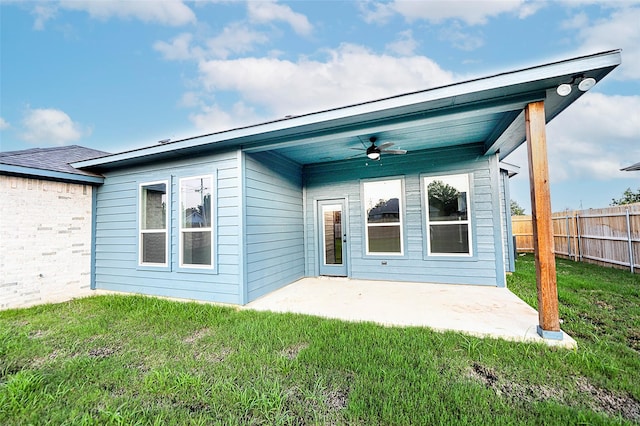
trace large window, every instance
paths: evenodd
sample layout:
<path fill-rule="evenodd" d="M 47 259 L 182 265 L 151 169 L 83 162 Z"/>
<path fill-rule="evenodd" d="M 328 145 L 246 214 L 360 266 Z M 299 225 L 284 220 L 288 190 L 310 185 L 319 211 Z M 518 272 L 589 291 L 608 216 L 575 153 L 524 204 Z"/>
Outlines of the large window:
<path fill-rule="evenodd" d="M 180 267 L 213 268 L 213 234 L 212 197 L 213 179 L 212 175 L 207 175 L 180 179 L 179 189 L 180 193 Z"/>
<path fill-rule="evenodd" d="M 364 202 L 366 213 L 366 254 L 384 254 L 401 255 L 403 250 L 402 209 L 402 182 L 401 179 L 365 182 L 363 185 Z"/>
<path fill-rule="evenodd" d="M 428 255 L 471 255 L 471 237 L 469 191 L 469 176 L 465 174 L 430 177 L 425 178 L 425 184 L 428 209 L 427 213 Z"/>
<path fill-rule="evenodd" d="M 167 193 L 168 181 L 161 181 L 157 182 L 144 183 L 140 185 L 140 208 L 139 263 L 142 265 L 159 266 L 166 266 L 168 255 L 168 195 Z"/>

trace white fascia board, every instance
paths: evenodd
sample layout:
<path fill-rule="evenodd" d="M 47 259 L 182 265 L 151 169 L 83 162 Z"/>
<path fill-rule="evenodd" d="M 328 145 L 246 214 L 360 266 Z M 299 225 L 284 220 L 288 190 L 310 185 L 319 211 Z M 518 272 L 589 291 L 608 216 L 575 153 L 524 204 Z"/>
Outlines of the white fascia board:
<path fill-rule="evenodd" d="M 509 178 L 510 178 L 516 175 L 520 172 L 521 167 L 513 164 L 502 161 L 499 161 L 499 166 L 501 170 L 505 170 L 508 174 Z"/>

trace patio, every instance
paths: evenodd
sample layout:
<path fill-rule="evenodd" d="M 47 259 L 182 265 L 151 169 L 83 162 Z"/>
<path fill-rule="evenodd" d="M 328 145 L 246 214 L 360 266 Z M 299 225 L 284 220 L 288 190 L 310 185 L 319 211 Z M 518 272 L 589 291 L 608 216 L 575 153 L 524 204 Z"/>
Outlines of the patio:
<path fill-rule="evenodd" d="M 393 326 L 414 326 L 427 327 L 441 331 L 456 331 L 478 336 L 500 338 L 515 341 L 542 342 L 552 345 L 573 348 L 577 347 L 576 341 L 563 331 L 563 340 L 542 339 L 537 333 L 538 313 L 532 308 L 506 288 L 477 286 L 358 280 L 343 278 L 318 277 L 314 278 L 304 278 L 248 304 L 243 308 L 264 311 L 297 313 L 353 321 L 373 322 Z"/>

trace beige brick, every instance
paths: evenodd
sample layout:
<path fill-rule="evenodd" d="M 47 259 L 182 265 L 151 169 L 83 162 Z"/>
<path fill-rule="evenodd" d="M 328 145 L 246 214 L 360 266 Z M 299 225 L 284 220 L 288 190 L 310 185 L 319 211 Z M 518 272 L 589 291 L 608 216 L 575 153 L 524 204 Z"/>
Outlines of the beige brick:
<path fill-rule="evenodd" d="M 0 309 L 24 307 L 42 303 L 59 302 L 91 294 L 90 285 L 90 266 L 92 187 L 87 185 L 67 183 L 0 175 Z"/>

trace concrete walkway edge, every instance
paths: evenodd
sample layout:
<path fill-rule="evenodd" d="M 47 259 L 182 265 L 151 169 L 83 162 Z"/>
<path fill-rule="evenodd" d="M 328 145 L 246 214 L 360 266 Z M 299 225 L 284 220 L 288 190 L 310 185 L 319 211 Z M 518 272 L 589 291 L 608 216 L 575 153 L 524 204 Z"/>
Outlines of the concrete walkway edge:
<path fill-rule="evenodd" d="M 361 280 L 344 278 L 312 277 L 299 280 L 248 304 L 243 308 L 262 311 L 289 312 L 353 321 L 371 322 L 392 326 L 419 326 L 441 331 L 456 331 L 476 336 L 500 338 L 513 341 L 543 342 L 549 345 L 571 348 L 577 348 L 577 342 L 563 331 L 563 340 L 542 339 L 537 333 L 538 312 L 506 288 L 483 286 Z"/>

